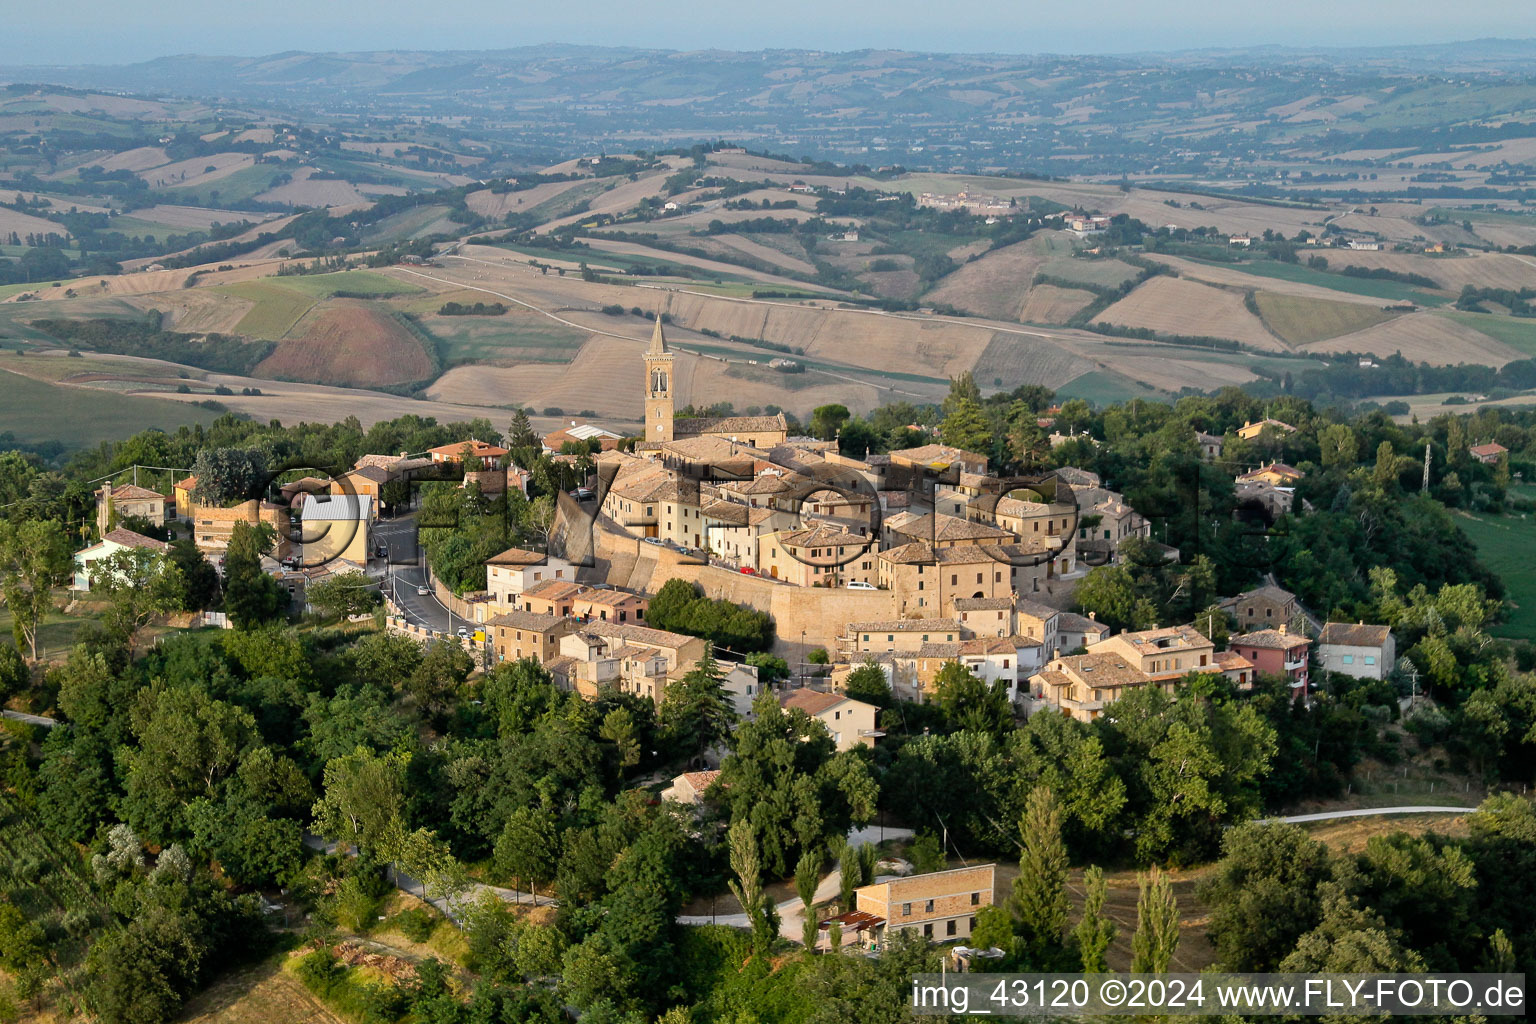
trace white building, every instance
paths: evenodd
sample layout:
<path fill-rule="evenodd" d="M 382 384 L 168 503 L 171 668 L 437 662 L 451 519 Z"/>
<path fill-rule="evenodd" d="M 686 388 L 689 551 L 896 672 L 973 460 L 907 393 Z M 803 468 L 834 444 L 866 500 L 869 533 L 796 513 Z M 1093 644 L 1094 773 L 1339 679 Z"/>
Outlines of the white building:
<path fill-rule="evenodd" d="M 1319 659 L 1323 670 L 1345 674 L 1358 678 L 1381 679 L 1389 675 L 1395 664 L 1395 640 L 1388 625 L 1353 624 L 1328 622 L 1319 634 L 1318 647 Z"/>
<path fill-rule="evenodd" d="M 160 552 L 168 551 L 168 544 L 123 528 L 117 528 L 105 534 L 101 541 L 75 553 L 74 558 L 75 567 L 72 588 L 78 591 L 89 591 L 91 586 L 92 563 L 109 557 L 118 551 L 133 548 L 144 548 Z"/>

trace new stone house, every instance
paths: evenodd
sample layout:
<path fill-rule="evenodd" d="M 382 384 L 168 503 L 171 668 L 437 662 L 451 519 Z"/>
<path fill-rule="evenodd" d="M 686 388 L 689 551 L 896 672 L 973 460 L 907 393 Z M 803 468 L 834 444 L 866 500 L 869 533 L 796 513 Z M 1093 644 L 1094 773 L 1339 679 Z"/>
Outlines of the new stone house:
<path fill-rule="evenodd" d="M 856 889 L 856 913 L 880 920 L 861 932 L 871 942 L 881 942 L 889 931 L 917 929 L 925 938 L 939 942 L 968 938 L 976 924 L 976 914 L 994 902 L 995 864 L 989 864 L 889 879 Z"/>

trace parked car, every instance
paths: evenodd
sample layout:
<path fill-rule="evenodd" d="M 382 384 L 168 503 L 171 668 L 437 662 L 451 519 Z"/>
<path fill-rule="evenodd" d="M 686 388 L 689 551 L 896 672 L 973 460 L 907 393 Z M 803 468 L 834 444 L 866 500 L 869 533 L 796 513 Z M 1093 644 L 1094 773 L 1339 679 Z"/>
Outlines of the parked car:
<path fill-rule="evenodd" d="M 595 494 L 591 489 L 584 487 L 579 487 L 569 493 L 579 502 L 589 501 L 595 499 Z"/>
<path fill-rule="evenodd" d="M 660 546 L 664 542 L 658 538 L 652 537 L 645 537 L 641 539 L 647 543 Z"/>
<path fill-rule="evenodd" d="M 464 626 L 460 626 L 457 630 L 457 635 L 461 638 L 466 640 L 469 636 L 469 632 L 468 628 Z"/>
<path fill-rule="evenodd" d="M 431 592 L 429 587 L 425 585 L 419 585 L 417 588 L 417 594 L 421 596 L 428 596 Z"/>
<path fill-rule="evenodd" d="M 750 575 L 756 575 L 758 571 L 754 568 L 749 566 L 744 566 L 739 569 L 740 573 Z"/>
<path fill-rule="evenodd" d="M 867 582 L 859 581 L 852 581 L 846 584 L 846 589 L 872 591 L 879 590 L 876 586 Z"/>

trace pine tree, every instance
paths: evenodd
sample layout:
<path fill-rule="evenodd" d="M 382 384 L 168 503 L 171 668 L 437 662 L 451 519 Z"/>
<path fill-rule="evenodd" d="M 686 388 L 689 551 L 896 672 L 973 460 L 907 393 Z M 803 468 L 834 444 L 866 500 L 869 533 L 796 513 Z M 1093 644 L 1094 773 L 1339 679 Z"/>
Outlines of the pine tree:
<path fill-rule="evenodd" d="M 1167 878 L 1155 865 L 1150 872 L 1139 875 L 1139 895 L 1137 911 L 1137 929 L 1132 942 L 1132 973 L 1166 973 L 1179 944 L 1179 920 L 1177 902 Z"/>
<path fill-rule="evenodd" d="M 1085 899 L 1082 918 L 1074 930 L 1083 973 L 1101 973 L 1107 971 L 1106 952 L 1115 939 L 1116 926 L 1103 912 L 1107 888 L 1102 869 L 1094 864 L 1085 870 L 1083 880 Z"/>
<path fill-rule="evenodd" d="M 1070 906 L 1066 888 L 1068 872 L 1068 857 L 1061 833 L 1061 815 L 1054 793 L 1047 787 L 1037 786 L 1028 796 L 1020 825 L 1022 844 L 1019 875 L 1015 880 L 1013 890 L 1014 912 L 1020 923 L 1021 936 L 1032 951 L 1043 954 L 1053 951 L 1062 943 Z"/>

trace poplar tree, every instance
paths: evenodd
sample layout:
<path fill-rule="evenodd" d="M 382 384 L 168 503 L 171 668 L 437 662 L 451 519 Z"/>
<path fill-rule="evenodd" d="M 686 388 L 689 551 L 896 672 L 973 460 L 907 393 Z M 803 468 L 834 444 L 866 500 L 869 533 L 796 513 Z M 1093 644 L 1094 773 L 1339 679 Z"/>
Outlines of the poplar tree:
<path fill-rule="evenodd" d="M 1037 786 L 1028 796 L 1020 825 L 1022 844 L 1019 875 L 1015 880 L 1013 890 L 1014 912 L 1019 921 L 1021 935 L 1030 950 L 1036 953 L 1048 953 L 1061 945 L 1066 927 L 1070 905 L 1067 893 L 1068 859 L 1061 832 L 1061 814 L 1054 794 L 1048 787 Z"/>
<path fill-rule="evenodd" d="M 1104 912 L 1107 887 L 1102 869 L 1092 864 L 1084 872 L 1083 882 L 1085 893 L 1083 915 L 1074 931 L 1083 973 L 1102 973 L 1108 970 L 1106 954 L 1116 935 L 1116 927 Z"/>
<path fill-rule="evenodd" d="M 1154 866 L 1151 871 L 1138 875 L 1139 893 L 1137 912 L 1137 929 L 1132 942 L 1132 973 L 1166 973 L 1179 944 L 1179 920 L 1177 902 L 1167 876 Z"/>

